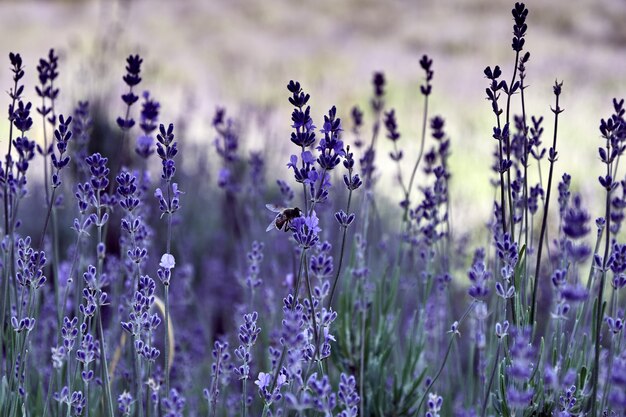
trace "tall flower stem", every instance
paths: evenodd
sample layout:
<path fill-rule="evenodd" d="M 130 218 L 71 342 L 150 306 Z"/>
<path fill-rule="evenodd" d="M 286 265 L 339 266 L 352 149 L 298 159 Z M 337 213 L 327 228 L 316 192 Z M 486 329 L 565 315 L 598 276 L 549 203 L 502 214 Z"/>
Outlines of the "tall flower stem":
<path fill-rule="evenodd" d="M 340 250 L 340 256 L 333 283 L 329 297 L 327 307 L 329 309 L 331 308 L 334 297 L 341 272 L 344 257 L 347 232 L 347 227 L 343 227 L 342 236 L 342 242 Z M 350 189 L 348 196 L 348 200 L 346 208 L 346 213 L 349 213 L 351 203 L 352 191 Z"/>
<path fill-rule="evenodd" d="M 481 417 L 484 417 L 486 412 L 488 400 L 490 392 L 498 365 L 499 356 L 501 347 L 501 343 L 499 343 L 496 352 L 496 357 L 495 355 L 492 371 L 490 375 L 489 382 L 486 388 L 485 392 L 485 396 L 482 404 L 481 413 Z"/>
<path fill-rule="evenodd" d="M 297 301 L 303 266 L 308 269 L 308 266 L 305 262 L 306 259 L 305 256 L 306 249 L 303 249 L 301 254 L 298 272 L 298 276 L 296 280 L 296 285 L 294 291 L 294 301 L 291 308 L 294 309 L 297 303 Z M 271 395 L 276 387 L 278 376 L 284 362 L 285 356 L 287 352 L 287 347 L 283 346 L 280 357 L 273 375 L 271 386 L 269 391 Z M 270 403 L 266 403 L 263 408 L 262 417 L 266 417 L 269 410 Z"/>
<path fill-rule="evenodd" d="M 555 82 L 554 91 L 556 98 L 555 108 L 551 109 L 554 114 L 554 131 L 552 148 L 550 149 L 549 162 L 550 162 L 549 169 L 547 190 L 542 220 L 542 224 L 537 252 L 536 264 L 532 291 L 531 310 L 529 320 L 529 324 L 534 327 L 536 308 L 536 299 L 538 284 L 542 255 L 543 244 L 546 231 L 549 206 L 552 183 L 554 164 L 557 158 L 556 146 L 558 129 L 558 116 L 563 110 L 559 105 L 559 99 L 562 87 L 562 83 Z"/>
<path fill-rule="evenodd" d="M 429 387 L 433 387 L 436 382 L 443 371 L 452 348 L 455 338 L 458 334 L 458 328 L 467 316 L 473 307 L 476 300 L 472 300 L 472 302 L 465 311 L 460 319 L 452 326 L 454 327 L 450 332 L 450 339 L 445 353 L 444 358 L 438 370 Z M 427 388 L 422 396 L 416 410 L 416 415 L 419 415 L 419 411 L 425 400 L 429 391 Z"/>
<path fill-rule="evenodd" d="M 424 106 L 422 122 L 422 128 L 421 135 L 420 148 L 418 153 L 418 157 L 412 171 L 411 175 L 406 192 L 405 200 L 407 203 L 404 212 L 403 221 L 407 221 L 408 215 L 410 197 L 413 187 L 413 185 L 418 168 L 422 158 L 425 144 L 426 131 L 427 119 L 428 113 L 429 95 L 424 95 Z"/>
<path fill-rule="evenodd" d="M 592 377 L 592 394 L 590 399 L 592 407 L 592 415 L 595 416 L 597 411 L 597 397 L 598 393 L 600 350 L 601 350 L 600 341 L 602 321 L 605 304 L 603 300 L 604 292 L 611 237 L 610 234 L 611 216 L 611 194 L 612 184 L 606 184 L 605 215 L 606 226 L 604 254 L 602 264 L 602 270 L 599 283 L 598 294 L 596 301 L 594 345 L 594 361 Z M 606 151 L 607 155 L 611 155 L 611 140 L 607 137 L 606 144 Z M 611 163 L 607 161 L 606 167 L 607 179 L 611 179 Z"/>

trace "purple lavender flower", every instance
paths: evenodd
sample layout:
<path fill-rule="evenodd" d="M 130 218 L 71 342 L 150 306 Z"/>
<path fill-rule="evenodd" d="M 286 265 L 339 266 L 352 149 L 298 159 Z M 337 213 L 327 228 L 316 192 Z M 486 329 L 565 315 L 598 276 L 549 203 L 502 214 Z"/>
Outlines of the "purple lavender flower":
<path fill-rule="evenodd" d="M 339 388 L 337 395 L 339 406 L 344 409 L 339 415 L 339 417 L 356 417 L 358 414 L 358 406 L 360 399 L 357 392 L 356 381 L 355 376 L 341 373 L 340 377 Z"/>
<path fill-rule="evenodd" d="M 185 406 L 186 400 L 176 389 L 172 388 L 169 393 L 168 396 L 162 399 L 163 415 L 165 417 L 183 417 L 183 411 Z"/>
<path fill-rule="evenodd" d="M 479 258 L 474 260 L 474 263 L 468 272 L 468 276 L 471 282 L 471 285 L 468 292 L 471 297 L 478 299 L 482 299 L 488 296 L 490 291 L 487 283 L 491 278 L 491 272 L 486 269 L 483 259 Z"/>
<path fill-rule="evenodd" d="M 292 220 L 293 236 L 297 243 L 303 248 L 309 248 L 314 246 L 319 240 L 319 232 L 322 230 L 319 226 L 319 220 L 314 210 L 313 210 L 309 216 L 302 216 Z"/>
<path fill-rule="evenodd" d="M 575 396 L 577 388 L 574 384 L 565 390 L 564 394 L 559 396 L 559 410 L 558 417 L 570 417 L 576 415 L 576 413 L 574 409 L 577 403 L 577 400 Z"/>
<path fill-rule="evenodd" d="M 68 411 L 73 417 L 77 417 L 81 415 L 86 405 L 86 399 L 81 391 L 75 391 L 70 394 L 69 388 L 65 385 L 60 392 L 55 392 L 53 395 L 53 399 L 58 402 L 64 404 L 68 407 Z"/>
<path fill-rule="evenodd" d="M 254 313 L 244 315 L 244 323 L 239 328 L 238 338 L 241 344 L 235 351 L 235 355 L 241 363 L 240 366 L 233 369 L 234 374 L 240 379 L 248 379 L 250 372 L 250 365 L 252 361 L 252 354 L 251 350 L 256 343 L 258 335 L 261 330 L 257 325 L 258 316 L 257 312 L 252 312 Z"/>
<path fill-rule="evenodd" d="M 326 416 L 331 416 L 333 411 L 337 404 L 337 396 L 332 390 L 329 380 L 328 375 L 324 375 L 320 378 L 318 378 L 317 373 L 314 373 L 308 378 L 307 385 L 310 391 L 313 408 L 318 411 L 324 412 Z"/>
<path fill-rule="evenodd" d="M 427 417 L 440 417 L 439 413 L 441 409 L 443 402 L 443 398 L 435 393 L 429 393 L 427 403 L 427 411 L 425 415 Z"/>
<path fill-rule="evenodd" d="M 60 174 L 61 169 L 68 165 L 70 161 L 70 156 L 65 156 L 68 147 L 68 143 L 72 136 L 72 132 L 69 128 L 72 121 L 72 116 L 65 119 L 63 115 L 59 115 L 59 127 L 55 130 L 54 135 L 56 142 L 56 147 L 59 154 L 58 158 L 55 152 L 51 153 L 51 158 L 52 164 L 56 171 L 52 175 L 52 185 L 54 189 L 61 185 Z"/>
<path fill-rule="evenodd" d="M 345 152 L 343 148 L 343 143 L 339 138 L 340 132 L 342 131 L 340 118 L 336 118 L 336 108 L 334 105 L 329 111 L 327 116 L 324 116 L 324 127 L 319 131 L 325 135 L 320 141 L 316 149 L 321 153 L 318 155 L 317 162 L 324 171 L 329 171 L 335 168 L 341 161 L 341 157 L 345 155 Z"/>
<path fill-rule="evenodd" d="M 142 95 L 144 100 L 142 104 L 142 109 L 140 115 L 140 123 L 139 125 L 143 133 L 143 134 L 137 137 L 135 151 L 142 158 L 146 159 L 155 152 L 152 147 L 155 141 L 152 135 L 157 126 L 158 117 L 159 115 L 160 103 L 149 96 L 151 95 L 146 90 Z"/>
<path fill-rule="evenodd" d="M 127 131 L 135 125 L 135 120 L 129 116 L 131 106 L 140 98 L 133 92 L 133 88 L 141 82 L 141 78 L 140 76 L 142 60 L 139 55 L 131 55 L 127 58 L 126 73 L 122 78 L 129 88 L 127 93 L 126 93 L 121 96 L 122 100 L 126 105 L 126 115 L 123 117 L 118 117 L 116 121 L 118 125 L 123 131 Z"/>
<path fill-rule="evenodd" d="M 496 250 L 498 258 L 501 263 L 501 273 L 504 279 L 508 281 L 513 276 L 514 270 L 518 260 L 518 247 L 517 243 L 513 241 L 508 233 L 505 233 L 501 239 L 496 240 Z"/>
<path fill-rule="evenodd" d="M 253 290 L 263 284 L 263 280 L 259 277 L 260 271 L 260 265 L 263 258 L 263 252 L 264 244 L 261 242 L 254 241 L 252 245 L 251 251 L 247 253 L 248 268 L 245 281 L 247 287 L 251 290 Z"/>
<path fill-rule="evenodd" d="M 130 417 L 132 410 L 132 405 L 134 401 L 132 396 L 129 392 L 125 391 L 119 395 L 117 400 L 118 404 L 118 410 L 122 413 L 123 417 Z"/>
<path fill-rule="evenodd" d="M 525 41 L 524 37 L 526 33 L 527 29 L 527 25 L 525 22 L 528 15 L 528 10 L 523 3 L 517 2 L 512 10 L 512 14 L 515 22 L 513 30 L 514 36 L 512 42 L 512 46 L 513 50 L 519 53 L 523 48 Z"/>
<path fill-rule="evenodd" d="M 363 145 L 363 141 L 362 143 L 360 131 L 363 123 L 363 113 L 358 106 L 354 106 L 351 111 L 351 115 L 353 123 L 352 133 L 354 134 L 355 138 L 354 144 L 359 150 Z"/>
<path fill-rule="evenodd" d="M 41 107 L 37 108 L 38 113 L 48 120 L 48 122 L 54 126 L 56 122 L 56 119 L 54 113 L 54 102 L 57 98 L 59 93 L 59 89 L 54 87 L 54 81 L 58 76 L 58 57 L 55 53 L 54 49 L 50 49 L 47 58 L 41 58 L 37 67 L 38 77 L 40 85 L 35 87 L 36 93 L 42 100 Z M 45 102 L 46 98 L 50 101 L 50 105 L 46 106 Z"/>
<path fill-rule="evenodd" d="M 526 385 L 532 375 L 535 364 L 535 350 L 531 342 L 531 331 L 530 327 L 522 328 L 513 327 L 510 332 L 511 336 L 510 352 L 511 358 L 511 365 L 508 367 L 507 372 L 511 379 L 510 383 L 507 389 L 507 402 L 515 408 L 522 408 L 529 405 L 534 395 L 534 390 L 530 384 Z"/>
<path fill-rule="evenodd" d="M 162 123 L 159 127 L 159 132 L 157 135 L 157 153 L 162 161 L 162 173 L 161 178 L 166 181 L 170 181 L 174 175 L 176 170 L 173 158 L 178 152 L 177 147 L 177 143 L 174 139 L 174 125 L 170 123 L 167 129 Z"/>
<path fill-rule="evenodd" d="M 311 96 L 303 91 L 299 82 L 291 80 L 287 87 L 292 96 L 288 100 L 295 108 L 292 113 L 291 117 L 295 131 L 291 133 L 291 141 L 296 145 L 301 147 L 303 151 L 315 143 L 315 127 L 310 116 L 310 105 L 305 108 Z"/>
<path fill-rule="evenodd" d="M 373 76 L 372 84 L 374 88 L 374 96 L 371 101 L 371 106 L 378 115 L 382 112 L 384 105 L 384 98 L 385 90 L 384 92 L 385 84 L 385 78 L 384 73 L 380 72 L 375 72 Z"/>

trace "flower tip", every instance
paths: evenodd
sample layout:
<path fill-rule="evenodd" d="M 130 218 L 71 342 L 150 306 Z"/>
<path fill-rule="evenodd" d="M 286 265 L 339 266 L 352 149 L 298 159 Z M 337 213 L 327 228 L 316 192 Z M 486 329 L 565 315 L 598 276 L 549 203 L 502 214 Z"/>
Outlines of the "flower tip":
<path fill-rule="evenodd" d="M 159 265 L 162 268 L 169 270 L 174 268 L 175 266 L 175 260 L 174 256 L 168 253 L 166 253 L 162 255 Z"/>

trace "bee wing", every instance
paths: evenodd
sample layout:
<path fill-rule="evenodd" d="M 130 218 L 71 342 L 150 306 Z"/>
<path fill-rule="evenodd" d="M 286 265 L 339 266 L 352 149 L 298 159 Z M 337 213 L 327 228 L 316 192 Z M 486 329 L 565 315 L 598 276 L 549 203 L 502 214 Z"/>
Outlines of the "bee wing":
<path fill-rule="evenodd" d="M 276 219 L 275 219 L 267 226 L 266 231 L 267 232 L 271 231 L 272 229 L 276 228 Z"/>
<path fill-rule="evenodd" d="M 273 204 L 266 204 L 266 208 L 271 211 L 275 213 L 279 213 L 282 212 L 283 208 L 277 206 Z"/>

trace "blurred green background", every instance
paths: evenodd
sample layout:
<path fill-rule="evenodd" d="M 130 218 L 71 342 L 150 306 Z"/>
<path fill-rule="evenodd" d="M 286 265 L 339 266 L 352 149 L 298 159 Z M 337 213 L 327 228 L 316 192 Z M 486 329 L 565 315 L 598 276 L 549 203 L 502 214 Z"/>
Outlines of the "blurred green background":
<path fill-rule="evenodd" d="M 53 47 L 60 52 L 61 111 L 69 111 L 77 100 L 85 98 L 107 103 L 112 119 L 123 110 L 119 96 L 125 89 L 121 80 L 126 55 L 139 52 L 144 57 L 142 90 L 147 89 L 162 103 L 162 121 L 186 120 L 186 141 L 206 143 L 206 154 L 213 153 L 210 119 L 216 106 L 225 104 L 231 114 L 240 114 L 247 126 L 245 148 L 277 150 L 271 159 L 282 167 L 292 149 L 288 140 L 290 109 L 285 86 L 290 79 L 298 79 L 310 94 L 314 120 L 321 126 L 321 116 L 335 103 L 349 131 L 349 109 L 355 104 L 366 110 L 366 133 L 372 123 L 368 105 L 373 71 L 384 71 L 388 81 L 387 105 L 397 109 L 407 172 L 415 159 L 421 125 L 422 98 L 417 92 L 423 76 L 418 61 L 424 52 L 434 59 L 434 91 L 430 112 L 444 116 L 452 143 L 452 200 L 454 223 L 480 225 L 488 219 L 491 203 L 490 173 L 493 117 L 485 97 L 484 66 L 499 64 L 509 80 L 514 57 L 510 46 L 513 22 L 510 12 L 514 2 L 489 0 L 357 0 L 257 1 L 248 0 L 126 1 L 5 1 L 0 4 L 0 50 L 6 62 L 0 66 L 0 82 L 6 92 L 11 84 L 7 54 L 11 51 L 22 53 L 27 69 L 27 98 L 33 100 L 37 59 Z M 554 79 L 564 80 L 562 124 L 559 133 L 557 175 L 566 170 L 573 175 L 573 188 L 584 192 L 593 202 L 600 193 L 596 178 L 601 169 L 595 149 L 599 144 L 598 120 L 611 114 L 611 98 L 626 96 L 626 0 L 527 1 L 530 10 L 526 48 L 532 53 L 528 69 L 528 113 L 546 116 L 544 144 L 551 142 L 553 124 L 550 109 Z M 393 204 L 401 199 L 399 188 L 390 189 L 396 171 L 384 150 L 377 154 L 382 173 L 379 185 Z M 287 171 L 270 170 L 268 180 L 288 177 Z M 6 145 L 6 119 L 0 122 L 0 143 Z M 6 108 L 8 95 L 1 95 L 0 108 Z M 354 140 L 347 132 L 345 141 Z"/>

